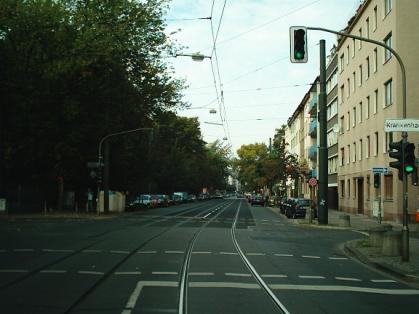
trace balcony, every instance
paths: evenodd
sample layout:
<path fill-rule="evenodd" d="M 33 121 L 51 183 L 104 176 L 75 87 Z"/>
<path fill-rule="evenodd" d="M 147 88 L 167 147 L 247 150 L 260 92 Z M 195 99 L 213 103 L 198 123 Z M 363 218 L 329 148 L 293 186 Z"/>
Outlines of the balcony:
<path fill-rule="evenodd" d="M 315 168 L 313 168 L 311 172 L 311 176 L 313 177 L 317 177 L 317 169 Z"/>
<path fill-rule="evenodd" d="M 308 109 L 309 113 L 317 113 L 317 100 L 318 98 L 316 93 L 311 99 L 309 103 Z"/>
<path fill-rule="evenodd" d="M 317 160 L 317 150 L 318 152 L 317 144 L 312 145 L 309 149 L 308 154 L 309 159 L 313 160 Z"/>
<path fill-rule="evenodd" d="M 317 136 L 317 127 L 318 123 L 317 119 L 314 119 L 310 122 L 309 127 L 309 133 L 308 131 L 309 135 L 313 138 L 316 138 Z"/>

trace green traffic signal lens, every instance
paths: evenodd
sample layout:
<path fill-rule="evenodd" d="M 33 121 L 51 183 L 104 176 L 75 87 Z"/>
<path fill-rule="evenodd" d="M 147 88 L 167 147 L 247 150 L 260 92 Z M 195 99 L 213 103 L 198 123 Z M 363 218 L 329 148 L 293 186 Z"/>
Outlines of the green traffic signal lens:
<path fill-rule="evenodd" d="M 301 52 L 295 52 L 295 59 L 299 60 L 304 58 L 304 54 Z"/>
<path fill-rule="evenodd" d="M 412 165 L 406 165 L 405 168 L 406 173 L 410 173 L 413 172 L 414 168 Z"/>

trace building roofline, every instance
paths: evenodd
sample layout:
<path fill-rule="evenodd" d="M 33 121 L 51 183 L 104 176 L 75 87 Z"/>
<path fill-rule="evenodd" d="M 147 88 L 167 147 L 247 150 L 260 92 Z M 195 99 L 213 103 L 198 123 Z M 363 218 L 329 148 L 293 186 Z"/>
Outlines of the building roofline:
<path fill-rule="evenodd" d="M 362 14 L 366 9 L 369 4 L 370 4 L 371 0 L 364 0 L 364 2 L 359 5 L 355 13 L 349 20 L 346 27 L 341 31 L 350 34 L 354 27 L 356 23 L 360 18 Z M 346 38 L 347 37 L 339 36 L 338 34 L 337 43 L 337 50 L 339 50 Z"/>

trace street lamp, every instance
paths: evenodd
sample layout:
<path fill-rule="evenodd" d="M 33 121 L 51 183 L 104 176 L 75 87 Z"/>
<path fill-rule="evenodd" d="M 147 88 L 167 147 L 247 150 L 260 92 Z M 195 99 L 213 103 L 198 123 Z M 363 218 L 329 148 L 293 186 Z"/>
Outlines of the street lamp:
<path fill-rule="evenodd" d="M 175 57 L 181 56 L 190 57 L 191 57 L 193 61 L 201 62 L 206 58 L 210 59 L 213 57 L 209 56 L 206 56 L 200 53 L 201 52 L 195 52 L 197 53 L 187 54 L 176 54 Z"/>
<path fill-rule="evenodd" d="M 101 176 L 101 170 L 104 166 L 104 176 L 103 180 L 104 194 L 104 212 L 107 213 L 109 212 L 109 147 L 107 142 L 105 142 L 109 138 L 121 135 L 123 135 L 140 131 L 148 130 L 153 131 L 153 128 L 138 128 L 136 129 L 128 130 L 109 134 L 105 136 L 99 141 L 98 150 L 98 174 L 99 172 L 97 183 L 98 187 L 97 188 L 97 213 L 101 212 L 100 211 L 99 203 L 100 199 L 100 189 L 102 181 Z M 102 145 L 105 143 L 105 159 L 103 162 L 102 149 Z"/>

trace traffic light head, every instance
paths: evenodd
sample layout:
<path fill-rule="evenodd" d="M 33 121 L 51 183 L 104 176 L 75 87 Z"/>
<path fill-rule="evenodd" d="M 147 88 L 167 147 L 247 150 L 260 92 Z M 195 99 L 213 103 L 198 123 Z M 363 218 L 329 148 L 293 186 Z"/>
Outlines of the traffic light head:
<path fill-rule="evenodd" d="M 389 157 L 392 158 L 396 159 L 398 161 L 390 161 L 389 166 L 393 168 L 398 169 L 398 174 L 399 180 L 403 180 L 403 171 L 402 164 L 403 160 L 402 151 L 403 141 L 402 140 L 395 142 L 390 142 L 388 147 L 392 150 L 389 153 Z"/>
<path fill-rule="evenodd" d="M 375 173 L 374 176 L 374 188 L 379 188 L 380 186 L 381 177 L 379 173 Z"/>
<path fill-rule="evenodd" d="M 406 147 L 405 145 L 404 156 L 404 170 L 406 173 L 407 174 L 413 173 L 416 167 L 415 162 L 415 145 L 412 143 L 407 143 Z"/>
<path fill-rule="evenodd" d="M 290 38 L 291 62 L 296 63 L 306 63 L 308 59 L 307 52 L 307 31 L 306 27 L 298 26 L 291 26 L 290 29 Z"/>

